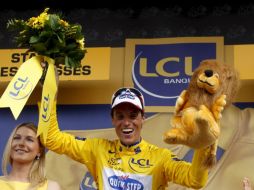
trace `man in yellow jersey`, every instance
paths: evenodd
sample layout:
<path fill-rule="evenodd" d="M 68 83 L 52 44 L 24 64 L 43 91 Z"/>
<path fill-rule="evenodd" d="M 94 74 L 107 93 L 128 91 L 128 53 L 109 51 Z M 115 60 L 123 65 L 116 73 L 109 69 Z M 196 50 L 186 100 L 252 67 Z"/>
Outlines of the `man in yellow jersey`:
<path fill-rule="evenodd" d="M 111 190 L 109 189 L 120 190 L 161 190 L 166 188 L 169 182 L 171 182 L 196 189 L 202 188 L 206 183 L 208 175 L 208 170 L 203 167 L 202 163 L 206 156 L 206 149 L 195 150 L 193 156 L 192 163 L 179 160 L 171 151 L 165 148 L 160 148 L 145 141 L 141 136 L 142 126 L 145 118 L 144 115 L 145 105 L 143 96 L 140 91 L 134 88 L 121 88 L 116 91 L 112 97 L 111 111 L 112 123 L 115 129 L 118 139 L 111 141 L 111 140 L 96 138 L 77 138 L 70 134 L 61 132 L 58 127 L 56 111 L 56 102 L 51 112 L 50 121 L 50 125 L 45 146 L 49 149 L 59 154 L 64 154 L 77 161 L 86 165 L 94 179 L 98 189 Z M 156 132 L 156 125 L 153 130 Z"/>

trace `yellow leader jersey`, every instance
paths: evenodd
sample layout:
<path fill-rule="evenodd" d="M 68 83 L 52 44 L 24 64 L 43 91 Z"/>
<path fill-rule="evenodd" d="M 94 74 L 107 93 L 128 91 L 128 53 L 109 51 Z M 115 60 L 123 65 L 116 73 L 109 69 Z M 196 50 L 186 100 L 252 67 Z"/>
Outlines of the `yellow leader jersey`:
<path fill-rule="evenodd" d="M 77 138 L 70 134 L 59 131 L 56 113 L 56 106 L 55 104 L 50 117 L 50 127 L 47 136 L 46 147 L 51 150 L 60 154 L 64 154 L 81 163 L 85 164 L 96 182 L 98 189 L 102 190 L 103 189 L 108 190 L 112 189 L 117 190 L 161 190 L 166 188 L 169 181 L 189 187 L 197 189 L 203 187 L 207 181 L 208 173 L 207 169 L 202 168 L 201 164 L 205 154 L 205 150 L 196 150 L 193 159 L 192 164 L 179 160 L 172 154 L 170 150 L 164 148 L 160 148 L 143 140 L 139 143 L 130 147 L 123 146 L 119 140 L 112 141 L 105 139 L 100 139 L 96 138 L 86 139 Z"/>

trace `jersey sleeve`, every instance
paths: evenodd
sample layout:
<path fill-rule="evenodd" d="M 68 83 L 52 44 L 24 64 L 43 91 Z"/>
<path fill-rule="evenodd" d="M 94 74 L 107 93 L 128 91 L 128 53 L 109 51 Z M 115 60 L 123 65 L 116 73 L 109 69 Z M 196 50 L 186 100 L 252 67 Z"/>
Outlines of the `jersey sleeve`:
<path fill-rule="evenodd" d="M 96 139 L 76 139 L 74 135 L 69 134 L 65 132 L 61 132 L 58 126 L 57 116 L 56 109 L 56 102 L 55 102 L 52 109 L 50 119 L 50 124 L 49 129 L 47 135 L 46 143 L 44 143 L 44 139 L 43 135 L 40 136 L 41 142 L 50 150 L 55 152 L 59 154 L 64 154 L 77 161 L 84 164 L 93 164 L 93 163 L 95 159 L 94 153 L 96 141 Z"/>
<path fill-rule="evenodd" d="M 182 185 L 188 187 L 192 188 L 197 189 L 204 187 L 207 181 L 208 175 L 208 171 L 207 169 L 203 167 L 202 163 L 205 156 L 205 150 L 195 150 L 192 161 L 192 163 L 191 163 L 177 159 L 177 157 L 176 157 L 170 153 L 165 153 L 169 155 L 164 156 L 165 159 L 168 159 L 164 161 L 164 168 L 165 174 L 167 181 L 171 181 L 174 183 Z"/>

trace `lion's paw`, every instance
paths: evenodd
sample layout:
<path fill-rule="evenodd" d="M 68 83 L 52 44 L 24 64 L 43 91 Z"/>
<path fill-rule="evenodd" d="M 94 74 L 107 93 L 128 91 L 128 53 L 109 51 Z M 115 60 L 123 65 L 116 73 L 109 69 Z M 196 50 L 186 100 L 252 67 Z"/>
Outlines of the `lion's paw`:
<path fill-rule="evenodd" d="M 194 120 L 196 124 L 197 127 L 198 125 L 198 128 L 204 128 L 202 129 L 206 128 L 209 128 L 209 124 L 207 118 L 203 117 L 196 117 L 196 119 Z"/>
<path fill-rule="evenodd" d="M 197 113 L 195 118 L 196 118 L 195 120 L 199 119 L 201 123 L 202 122 L 203 123 L 204 121 L 202 120 L 208 121 L 206 122 L 214 121 L 213 115 L 212 114 L 210 110 L 204 105 L 200 105 L 199 110 Z"/>
<path fill-rule="evenodd" d="M 212 105 L 212 110 L 214 117 L 216 120 L 217 122 L 220 118 L 221 120 L 222 115 L 223 114 L 221 114 L 224 109 L 224 107 L 226 104 L 226 95 L 221 95 L 214 103 L 213 107 Z"/>
<path fill-rule="evenodd" d="M 204 135 L 207 135 L 207 140 L 212 140 L 217 139 L 220 133 L 220 129 L 218 124 L 217 123 L 214 119 L 212 114 L 208 109 L 206 106 L 202 105 L 201 107 L 200 105 L 200 110 L 198 111 L 196 116 L 194 120 L 197 128 L 200 133 Z"/>
<path fill-rule="evenodd" d="M 177 135 L 174 133 L 168 132 L 166 133 L 165 133 L 163 138 L 164 142 L 168 143 L 169 144 L 177 144 L 178 140 L 177 139 Z"/>

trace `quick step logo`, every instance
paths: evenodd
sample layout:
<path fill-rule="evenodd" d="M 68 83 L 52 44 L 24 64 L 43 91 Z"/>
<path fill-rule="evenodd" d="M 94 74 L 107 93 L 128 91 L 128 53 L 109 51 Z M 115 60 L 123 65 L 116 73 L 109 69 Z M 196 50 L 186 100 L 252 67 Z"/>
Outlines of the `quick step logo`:
<path fill-rule="evenodd" d="M 143 184 L 138 181 L 134 179 L 132 179 L 127 176 L 118 176 L 114 175 L 116 176 L 112 176 L 108 178 L 108 181 L 110 185 L 113 189 L 120 190 L 143 190 L 144 188 Z"/>

